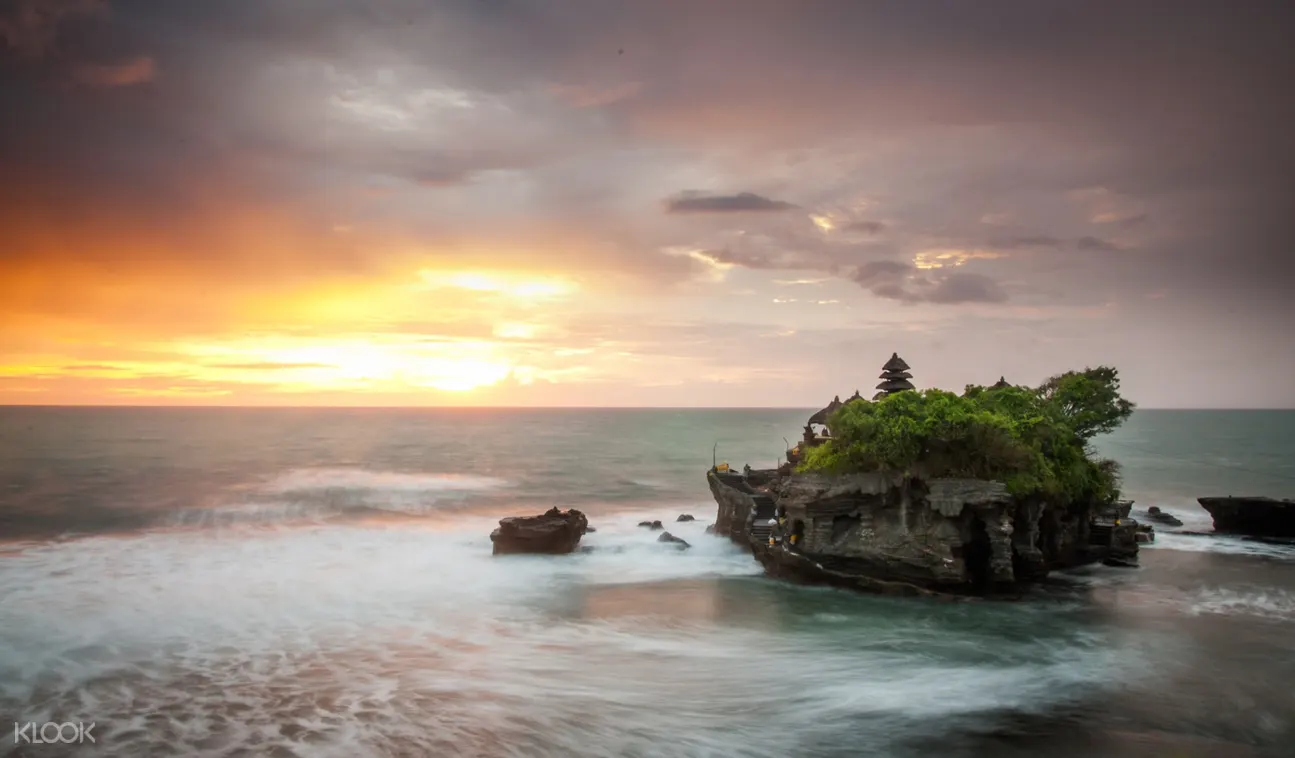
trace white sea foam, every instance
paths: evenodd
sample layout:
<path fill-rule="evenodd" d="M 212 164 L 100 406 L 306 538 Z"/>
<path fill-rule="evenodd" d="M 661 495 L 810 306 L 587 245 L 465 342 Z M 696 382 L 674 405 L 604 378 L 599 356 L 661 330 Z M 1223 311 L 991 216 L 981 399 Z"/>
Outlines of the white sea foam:
<path fill-rule="evenodd" d="M 1246 590 L 1242 589 L 1209 588 L 1200 590 L 1191 603 L 1190 609 L 1193 614 L 1245 615 L 1284 620 L 1295 620 L 1295 595 L 1290 592 L 1274 588 Z"/>
<path fill-rule="evenodd" d="M 212 506 L 179 509 L 170 514 L 167 526 L 208 528 L 255 524 L 323 523 L 343 515 L 386 514 L 424 516 L 473 506 L 482 496 L 511 487 L 508 481 L 493 477 L 439 473 L 416 474 L 343 468 L 294 469 L 269 481 L 243 487 Z"/>
<path fill-rule="evenodd" d="M 1196 531 L 1210 531 L 1213 527 L 1212 516 L 1195 502 L 1186 502 L 1177 500 L 1157 499 L 1146 504 L 1146 507 L 1155 506 L 1159 507 L 1161 511 L 1176 517 L 1184 524 L 1180 527 L 1167 526 L 1156 522 L 1148 517 L 1142 504 L 1138 504 L 1131 515 L 1140 521 L 1152 524 L 1155 528 L 1158 534 L 1164 531 L 1170 532 L 1179 530 Z"/>
<path fill-rule="evenodd" d="M 759 572 L 753 560 L 726 541 L 704 535 L 704 521 L 667 524 L 694 547 L 681 551 L 634 524 L 672 511 L 593 517 L 597 530 L 581 542 L 592 550 L 561 557 L 490 556 L 490 518 L 467 517 L 445 525 L 329 525 L 168 531 L 29 546 L 0 560 L 0 710 L 26 720 L 84 718 L 98 722 L 104 755 L 222 755 L 237 749 L 332 756 L 393 755 L 581 756 L 642 754 L 786 756 L 829 721 L 846 727 L 860 718 L 906 719 L 1046 700 L 1074 682 L 1099 682 L 1111 676 L 1110 651 L 1089 645 L 1017 643 L 1011 658 L 943 666 L 909 649 L 948 640 L 929 620 L 882 622 L 844 637 L 824 638 L 837 619 L 792 634 L 783 614 L 739 594 L 726 594 L 702 577 L 747 577 Z M 736 602 L 756 620 L 740 626 L 725 620 Z"/>
<path fill-rule="evenodd" d="M 1247 540 L 1235 536 L 1208 534 L 1180 534 L 1172 532 L 1162 532 L 1157 528 L 1155 542 L 1141 545 L 1141 549 L 1163 549 L 1190 552 L 1205 552 L 1259 556 L 1291 560 L 1295 560 L 1295 546 L 1272 544 Z"/>

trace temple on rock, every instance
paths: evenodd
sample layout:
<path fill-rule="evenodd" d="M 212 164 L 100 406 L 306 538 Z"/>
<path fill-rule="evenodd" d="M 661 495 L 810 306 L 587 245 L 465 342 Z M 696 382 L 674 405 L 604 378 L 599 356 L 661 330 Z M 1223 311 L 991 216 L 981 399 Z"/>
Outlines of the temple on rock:
<path fill-rule="evenodd" d="M 1000 379 L 994 384 L 989 389 L 999 389 L 1008 388 L 1012 386 L 1012 385 L 1006 382 L 1005 377 L 1000 375 Z"/>
<path fill-rule="evenodd" d="M 801 440 L 793 447 L 787 451 L 788 464 L 792 466 L 798 464 L 806 450 L 822 444 L 832 437 L 829 422 L 832 414 L 841 407 L 851 402 L 864 399 L 858 389 L 843 402 L 838 395 L 826 406 L 811 415 L 804 426 Z M 908 364 L 894 352 L 891 357 L 884 365 L 881 377 L 884 381 L 876 387 L 880 390 L 873 398 L 873 402 L 898 391 L 916 389 L 910 381 L 912 377 Z"/>
<path fill-rule="evenodd" d="M 713 531 L 751 550 L 770 575 L 888 594 L 1009 594 L 1046 577 L 1050 571 L 1098 562 L 1114 565 L 1136 565 L 1139 524 L 1129 518 L 1132 502 L 1089 497 L 1075 502 L 1039 495 L 1012 495 L 1004 482 L 933 475 L 917 470 L 877 470 L 835 474 L 797 470 L 808 450 L 833 440 L 832 416 L 850 402 L 870 402 L 857 393 L 843 401 L 838 396 L 807 419 L 803 439 L 787 452 L 787 462 L 773 470 L 744 467 L 742 474 L 714 464 L 706 477 L 718 507 Z M 909 365 L 895 353 L 885 364 L 875 401 L 914 388 Z M 994 388 L 1011 387 L 1002 376 Z"/>
<path fill-rule="evenodd" d="M 915 389 L 914 385 L 909 381 L 912 377 L 909 365 L 894 352 L 891 358 L 883 365 L 880 377 L 883 381 L 876 386 L 877 392 L 872 399 L 875 401 L 894 393 L 902 391 Z"/>

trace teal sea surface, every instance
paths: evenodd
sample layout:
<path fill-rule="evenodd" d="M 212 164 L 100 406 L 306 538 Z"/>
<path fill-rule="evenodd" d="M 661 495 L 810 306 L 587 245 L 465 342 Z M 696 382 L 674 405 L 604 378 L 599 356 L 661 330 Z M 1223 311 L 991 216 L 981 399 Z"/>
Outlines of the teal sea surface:
<path fill-rule="evenodd" d="M 776 758 L 870 756 L 1290 756 L 1295 731 L 1295 548 L 1185 533 L 1210 531 L 1196 497 L 1226 494 L 1295 497 L 1295 411 L 1137 411 L 1121 429 L 1095 442 L 1100 452 L 1122 463 L 1126 498 L 1180 515 L 1182 530 L 1159 528 L 1138 569 L 1095 567 L 1059 575 L 1025 601 L 956 603 L 863 596 L 773 582 L 737 547 L 702 533 L 715 514 L 704 478 L 713 456 L 734 465 L 774 466 L 810 411 L 798 409 L 314 409 L 0 408 L 0 722 L 96 722 L 94 745 L 24 745 L 0 736 L 0 755 L 217 756 L 743 756 Z M 488 535 L 499 517 L 579 507 L 597 528 L 570 557 L 492 557 Z M 634 525 L 645 517 L 671 522 L 684 512 L 698 520 L 668 526 L 694 546 L 679 552 Z"/>

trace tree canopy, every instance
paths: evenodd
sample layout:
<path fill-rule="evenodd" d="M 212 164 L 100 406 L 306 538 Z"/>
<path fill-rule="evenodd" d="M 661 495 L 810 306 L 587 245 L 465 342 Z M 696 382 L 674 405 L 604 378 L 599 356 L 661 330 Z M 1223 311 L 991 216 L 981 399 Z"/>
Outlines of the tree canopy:
<path fill-rule="evenodd" d="M 1118 497 L 1118 469 L 1114 462 L 1095 459 L 1087 443 L 1093 436 L 1113 430 L 1132 413 L 1134 405 L 1120 396 L 1118 374 L 1114 368 L 1101 367 L 1056 375 L 1037 388 L 968 386 L 963 396 L 937 389 L 898 392 L 875 402 L 860 399 L 846 403 L 829 416 L 830 440 L 807 451 L 800 470 L 839 473 L 870 471 L 907 471 L 932 476 L 961 476 L 1001 480 L 1016 495 L 1041 494 L 1073 501 L 1087 499 L 1112 500 Z"/>

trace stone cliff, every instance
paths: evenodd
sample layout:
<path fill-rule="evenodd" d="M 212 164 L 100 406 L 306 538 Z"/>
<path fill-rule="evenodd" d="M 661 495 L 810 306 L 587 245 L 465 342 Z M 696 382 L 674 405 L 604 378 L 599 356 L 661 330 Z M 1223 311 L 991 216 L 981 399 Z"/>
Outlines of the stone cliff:
<path fill-rule="evenodd" d="M 1211 514 L 1215 531 L 1223 533 L 1243 534 L 1264 537 L 1295 538 L 1295 500 L 1279 500 L 1267 497 L 1230 497 L 1207 497 L 1197 498 L 1200 505 Z"/>
<path fill-rule="evenodd" d="M 711 471 L 707 479 L 718 506 L 715 531 L 751 548 L 772 574 L 884 592 L 978 594 L 1012 591 L 1046 576 L 1052 570 L 1106 560 L 1128 564 L 1136 559 L 1136 523 L 1128 519 L 1129 504 L 1090 504 L 1061 508 L 1040 499 L 1014 499 L 1000 482 L 969 479 L 921 478 L 881 472 L 849 475 L 796 474 L 779 477 L 770 472 L 750 472 L 756 477 Z"/>

